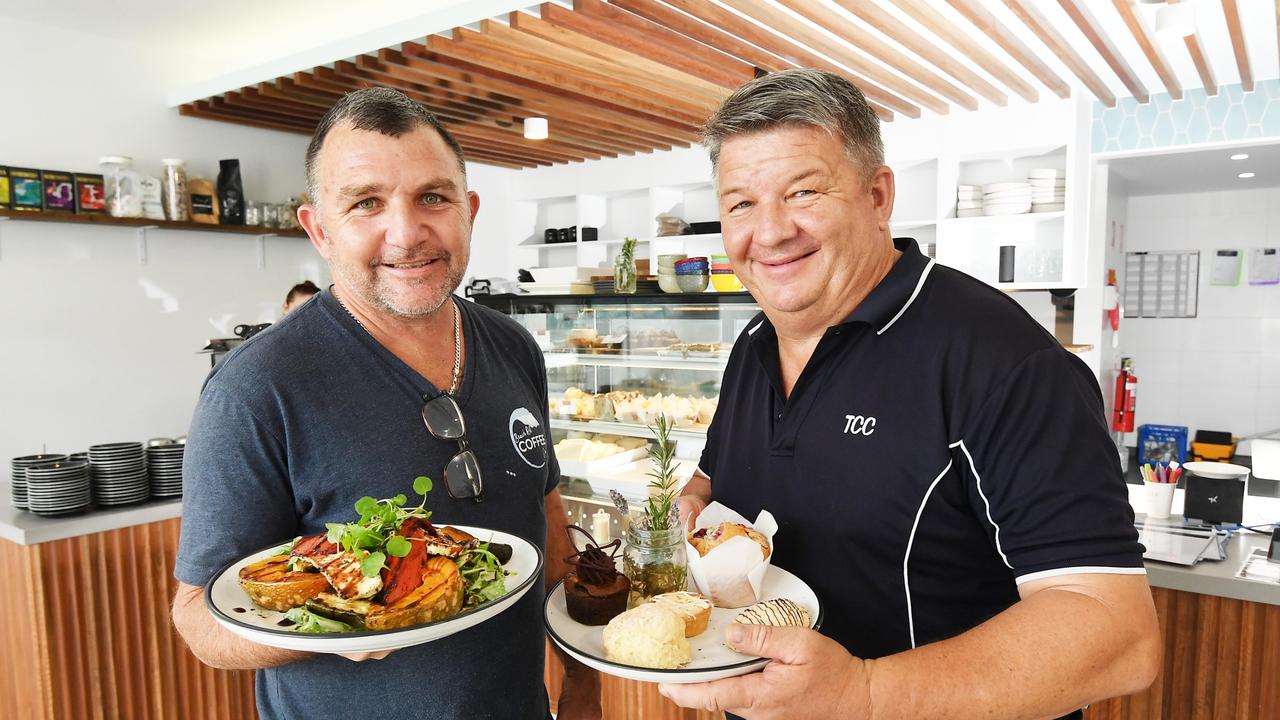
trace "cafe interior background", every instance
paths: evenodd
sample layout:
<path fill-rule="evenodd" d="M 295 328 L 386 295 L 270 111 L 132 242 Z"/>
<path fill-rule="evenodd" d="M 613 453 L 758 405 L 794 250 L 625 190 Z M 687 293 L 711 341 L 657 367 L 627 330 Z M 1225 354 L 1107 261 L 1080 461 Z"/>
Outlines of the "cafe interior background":
<path fill-rule="evenodd" d="M 327 267 L 288 217 L 303 190 L 302 156 L 316 119 L 339 93 L 369 85 L 399 86 L 439 115 L 468 152 L 468 183 L 482 198 L 467 281 L 487 279 L 493 292 L 515 288 L 522 269 L 532 271 L 524 291 L 555 292 L 562 321 L 579 325 L 593 293 L 608 295 L 622 238 L 640 238 L 635 256 L 656 266 L 659 253 L 710 255 L 721 251 L 709 162 L 695 141 L 698 122 L 733 88 L 760 72 L 807 65 L 835 70 L 859 83 L 877 109 L 899 189 L 892 232 L 917 238 L 936 259 L 1006 291 L 1096 373 L 1112 420 L 1123 357 L 1138 380 L 1132 430 L 1116 438 L 1133 456 L 1142 426 L 1170 426 L 1184 449 L 1203 431 L 1227 436 L 1224 458 L 1254 466 L 1267 443 L 1240 439 L 1280 427 L 1280 4 L 1272 0 L 717 0 L 583 0 L 537 4 L 508 0 L 338 3 L 331 0 L 203 3 L 51 1 L 0 5 L 0 39 L 9 67 L 0 77 L 0 159 L 14 189 L 24 170 L 112 176 L 102 157 L 125 156 L 138 176 L 164 179 L 164 159 L 181 158 L 188 179 L 216 179 L 223 159 L 238 158 L 245 198 L 254 203 L 258 225 L 229 226 L 0 206 L 0 457 L 83 450 L 95 444 L 184 436 L 216 340 L 237 341 L 235 327 L 276 322 L 287 288 L 305 279 L 327 286 Z M 0 567 L 6 568 L 4 652 L 11 670 L 0 675 L 0 716 L 13 717 L 237 717 L 252 712 L 252 676 L 200 667 L 174 637 L 165 614 L 180 500 L 152 500 L 55 519 L 12 508 L 6 485 L 0 536 Z M 1280 584 L 1234 578 L 1253 545 L 1193 566 L 1148 562 L 1168 646 L 1164 670 L 1151 691 L 1090 709 L 1095 717 L 1280 717 Z M 133 557 L 132 588 L 152 602 L 91 610 L 71 602 L 114 575 L 104 558 Z M 684 717 L 643 684 L 606 683 L 608 717 Z M 1259 524 L 1280 520 L 1278 458 L 1249 478 L 1242 519 Z M 640 367 L 654 372 L 707 369 L 686 354 Z M 593 481 L 570 511 L 588 525 L 596 511 Z M 528 317 L 525 325 L 555 341 L 556 317 Z M 527 139 L 529 118 L 546 118 L 549 138 Z M 668 236 L 674 217 L 710 232 Z M 1144 510 L 1141 480 L 1132 482 L 1136 510 Z M 699 302 L 726 297 L 712 284 Z"/>

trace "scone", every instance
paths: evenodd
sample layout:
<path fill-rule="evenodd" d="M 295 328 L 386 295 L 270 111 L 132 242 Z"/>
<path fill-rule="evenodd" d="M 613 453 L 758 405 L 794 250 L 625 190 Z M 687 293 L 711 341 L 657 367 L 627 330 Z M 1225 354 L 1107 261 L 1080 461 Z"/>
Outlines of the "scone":
<path fill-rule="evenodd" d="M 781 627 L 790 626 L 809 628 L 811 624 L 809 613 L 805 608 L 794 601 L 787 598 L 779 598 L 759 602 L 746 608 L 735 617 L 734 622 L 742 624 L 777 626 Z"/>
<path fill-rule="evenodd" d="M 691 660 L 691 645 L 685 637 L 685 625 L 680 616 L 663 606 L 651 602 L 642 604 L 613 618 L 603 630 L 603 641 L 606 659 L 612 662 L 642 667 L 669 669 L 678 668 Z"/>
<path fill-rule="evenodd" d="M 712 603 L 700 594 L 683 591 L 660 594 L 655 596 L 650 600 L 671 610 L 681 617 L 684 623 L 684 634 L 686 638 L 693 637 L 705 631 L 710 620 L 712 607 Z"/>

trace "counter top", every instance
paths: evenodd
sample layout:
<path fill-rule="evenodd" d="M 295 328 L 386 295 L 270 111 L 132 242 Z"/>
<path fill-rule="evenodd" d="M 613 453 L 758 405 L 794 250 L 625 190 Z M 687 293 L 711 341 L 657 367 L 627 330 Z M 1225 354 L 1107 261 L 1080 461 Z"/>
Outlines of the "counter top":
<path fill-rule="evenodd" d="M 95 510 L 63 517 L 43 517 L 13 507 L 9 501 L 11 493 L 8 481 L 0 482 L 0 538 L 22 545 L 30 545 L 103 532 L 180 517 L 182 510 L 181 500 L 158 500 L 112 509 Z"/>
<path fill-rule="evenodd" d="M 1269 583 L 1235 577 L 1255 547 L 1265 548 L 1270 536 L 1248 532 L 1237 532 L 1227 542 L 1227 558 L 1220 561 L 1201 561 L 1192 567 L 1161 562 L 1149 561 L 1145 562 L 1149 584 L 1155 587 L 1280 606 L 1280 583 Z"/>

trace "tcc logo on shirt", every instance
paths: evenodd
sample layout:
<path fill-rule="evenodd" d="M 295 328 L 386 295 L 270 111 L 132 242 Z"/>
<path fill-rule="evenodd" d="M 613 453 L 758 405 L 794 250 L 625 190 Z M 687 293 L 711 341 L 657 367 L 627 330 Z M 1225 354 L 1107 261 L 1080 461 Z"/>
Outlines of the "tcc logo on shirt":
<path fill-rule="evenodd" d="M 856 415 L 845 415 L 846 421 L 843 432 L 847 434 L 869 436 L 874 432 L 875 426 L 877 421 L 875 417 Z"/>

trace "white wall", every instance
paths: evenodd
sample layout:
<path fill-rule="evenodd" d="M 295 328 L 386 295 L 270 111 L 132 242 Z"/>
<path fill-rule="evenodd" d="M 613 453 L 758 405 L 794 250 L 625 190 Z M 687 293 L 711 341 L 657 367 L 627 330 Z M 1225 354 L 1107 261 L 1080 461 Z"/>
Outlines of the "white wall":
<path fill-rule="evenodd" d="M 1139 384 L 1136 423 L 1168 423 L 1198 429 L 1228 430 L 1240 436 L 1280 426 L 1280 286 L 1249 286 L 1245 278 L 1237 288 L 1209 285 L 1212 251 L 1223 248 L 1280 247 L 1280 188 L 1140 197 L 1129 198 L 1124 251 L 1163 250 L 1200 250 L 1198 314 L 1194 319 L 1122 319 L 1119 352 L 1133 357 Z M 1247 444 L 1240 451 L 1249 454 Z"/>
<path fill-rule="evenodd" d="M 195 352 L 211 337 L 227 337 L 235 324 L 275 320 L 288 287 L 304 278 L 327 284 L 329 274 L 306 239 L 268 238 L 265 268 L 259 269 L 255 237 L 207 232 L 152 231 L 149 235 L 147 264 L 139 263 L 134 229 L 16 221 L 0 221 L 0 460 L 40 450 L 77 451 L 92 443 L 184 434 L 209 361 Z M 103 39 L 10 20 L 0 24 L 0 44 L 11 57 L 40 57 L 40 71 L 0 73 L 0 164 L 72 171 L 95 171 L 101 154 L 131 154 L 137 168 L 158 173 L 160 157 L 186 157 L 191 176 L 215 177 L 220 158 L 240 158 L 247 197 L 280 202 L 301 189 L 304 136 L 181 117 L 164 103 L 167 86 L 184 59 L 150 53 L 148 48 L 117 45 Z"/>

